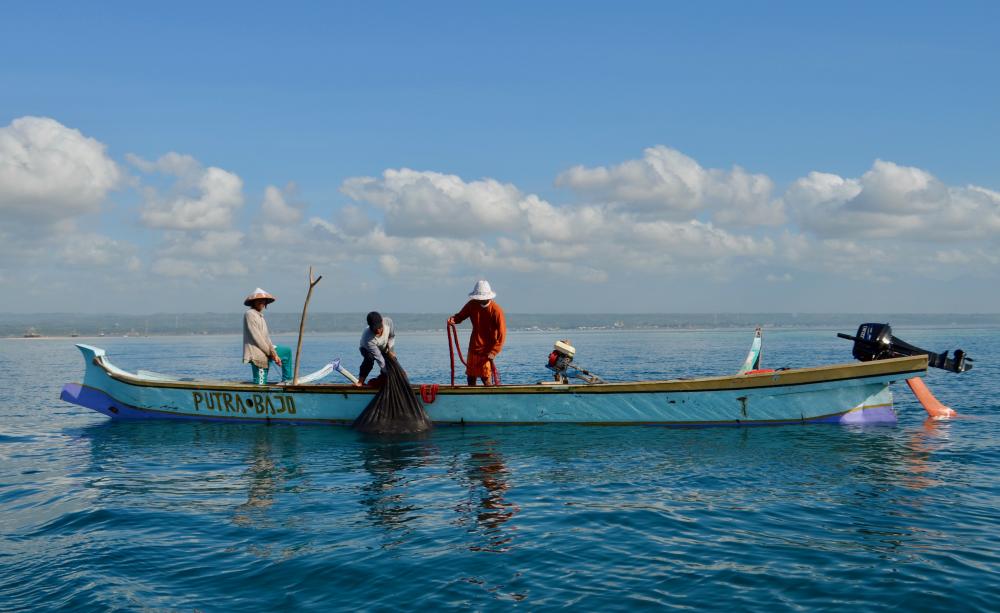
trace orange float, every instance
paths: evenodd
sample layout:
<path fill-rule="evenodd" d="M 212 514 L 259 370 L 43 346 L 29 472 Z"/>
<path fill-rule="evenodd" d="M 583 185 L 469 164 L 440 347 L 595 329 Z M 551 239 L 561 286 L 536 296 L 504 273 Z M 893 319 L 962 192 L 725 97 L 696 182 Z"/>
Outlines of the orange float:
<path fill-rule="evenodd" d="M 915 377 L 905 380 L 917 399 L 932 419 L 947 419 L 957 416 L 956 412 L 939 401 L 932 393 L 920 377 Z"/>

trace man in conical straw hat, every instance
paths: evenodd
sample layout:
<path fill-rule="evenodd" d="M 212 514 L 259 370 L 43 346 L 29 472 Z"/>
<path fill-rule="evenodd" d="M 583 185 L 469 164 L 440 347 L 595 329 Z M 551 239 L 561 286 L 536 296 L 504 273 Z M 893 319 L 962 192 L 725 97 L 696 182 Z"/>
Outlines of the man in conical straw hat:
<path fill-rule="evenodd" d="M 244 301 L 244 305 L 250 307 L 244 315 L 243 328 L 243 363 L 251 363 L 253 382 L 262 385 L 266 384 L 269 365 L 272 360 L 282 371 L 282 381 L 290 381 L 293 376 L 291 347 L 275 345 L 271 340 L 263 312 L 267 305 L 275 301 L 275 297 L 258 287 Z"/>
<path fill-rule="evenodd" d="M 469 386 L 475 386 L 478 377 L 484 385 L 490 385 L 492 370 L 492 360 L 501 352 L 505 339 L 506 329 L 503 309 L 494 300 L 496 294 L 491 288 L 487 280 L 478 280 L 469 295 L 470 299 L 461 310 L 449 319 L 448 323 L 457 324 L 469 318 L 472 328 L 467 356 L 467 381 Z"/>

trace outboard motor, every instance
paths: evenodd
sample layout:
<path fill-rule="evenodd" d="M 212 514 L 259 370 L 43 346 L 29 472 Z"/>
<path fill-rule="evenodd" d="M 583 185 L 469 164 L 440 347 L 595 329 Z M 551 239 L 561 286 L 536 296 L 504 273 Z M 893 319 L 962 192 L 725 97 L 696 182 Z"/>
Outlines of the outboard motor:
<path fill-rule="evenodd" d="M 568 340 L 560 340 L 555 343 L 553 351 L 549 355 L 546 367 L 554 372 L 556 381 L 565 382 L 567 379 L 566 374 L 570 366 L 575 355 L 575 348 L 569 344 Z"/>
<path fill-rule="evenodd" d="M 965 372 L 973 367 L 972 360 L 960 349 L 955 350 L 952 357 L 948 357 L 948 351 L 935 353 L 914 346 L 892 335 L 892 329 L 888 323 L 867 323 L 860 325 L 855 336 L 838 333 L 837 337 L 854 341 L 852 355 L 861 362 L 899 357 L 927 355 L 929 366 L 957 373 Z"/>
<path fill-rule="evenodd" d="M 554 380 L 558 383 L 568 383 L 569 375 L 579 378 L 588 383 L 604 383 L 599 377 L 582 368 L 572 364 L 575 353 L 575 349 L 567 338 L 556 342 L 553 350 L 549 355 L 546 367 L 554 372 Z"/>

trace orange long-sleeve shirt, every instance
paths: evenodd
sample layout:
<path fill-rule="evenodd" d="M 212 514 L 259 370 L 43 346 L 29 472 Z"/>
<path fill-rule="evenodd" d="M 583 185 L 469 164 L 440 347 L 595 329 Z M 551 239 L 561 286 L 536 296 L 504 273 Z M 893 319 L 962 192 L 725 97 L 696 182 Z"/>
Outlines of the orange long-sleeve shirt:
<path fill-rule="evenodd" d="M 469 356 L 476 355 L 484 358 L 491 353 L 495 355 L 500 353 L 504 344 L 506 332 L 505 318 L 503 310 L 494 300 L 486 307 L 482 307 L 476 300 L 470 300 L 454 317 L 455 323 L 460 323 L 467 319 L 471 319 L 472 329 L 468 350 Z"/>

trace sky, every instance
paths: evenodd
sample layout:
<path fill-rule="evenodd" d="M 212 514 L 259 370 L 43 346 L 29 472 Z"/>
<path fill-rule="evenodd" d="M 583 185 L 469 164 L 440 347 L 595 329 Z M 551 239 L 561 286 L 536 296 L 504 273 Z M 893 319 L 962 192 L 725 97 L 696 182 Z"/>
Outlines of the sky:
<path fill-rule="evenodd" d="M 522 312 L 1000 312 L 1000 44 L 998 3 L 743 2 L 273 3 L 55 3 L 7 3 L 0 8 L 0 206 L 0 285 L 7 312 L 160 313 L 241 310 L 243 297 L 259 286 L 279 297 L 273 309 L 297 312 L 306 294 L 308 267 L 322 275 L 310 311 L 456 312 L 480 277 L 491 282 L 504 309 Z"/>

